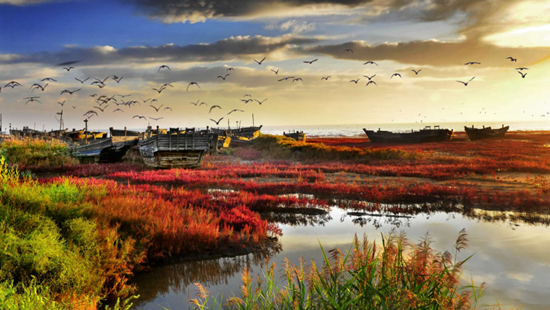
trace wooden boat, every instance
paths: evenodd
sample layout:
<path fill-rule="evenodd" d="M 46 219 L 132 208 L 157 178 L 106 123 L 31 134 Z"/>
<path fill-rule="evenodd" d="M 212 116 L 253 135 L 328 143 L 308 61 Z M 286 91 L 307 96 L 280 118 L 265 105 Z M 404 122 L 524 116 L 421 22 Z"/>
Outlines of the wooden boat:
<path fill-rule="evenodd" d="M 159 168 L 174 168 L 178 167 L 185 168 L 192 168 L 200 166 L 201 161 L 206 152 L 210 151 L 214 136 L 210 134 L 205 134 L 188 127 L 185 131 L 178 128 L 171 128 L 168 130 L 154 130 L 149 126 L 146 132 L 139 138 L 139 150 L 145 164 L 150 167 Z"/>
<path fill-rule="evenodd" d="M 87 127 L 87 120 L 85 120 L 86 128 L 78 132 L 74 131 L 67 136 L 71 139 L 69 148 L 72 155 L 77 158 L 82 162 L 93 162 L 110 163 L 120 161 L 131 147 L 137 145 L 139 136 L 121 136 L 120 134 L 121 130 L 116 130 L 110 127 L 111 136 L 107 138 L 107 133 L 102 132 L 98 133 L 88 132 Z"/>
<path fill-rule="evenodd" d="M 136 139 L 140 136 L 141 132 L 139 131 L 134 131 L 125 129 L 127 128 L 121 129 L 113 129 L 112 126 L 109 130 L 112 137 L 136 137 Z"/>
<path fill-rule="evenodd" d="M 48 136 L 48 133 L 44 131 L 34 130 L 36 129 L 31 129 L 27 126 L 24 126 L 23 129 L 19 130 L 16 129 L 10 130 L 10 134 L 15 137 L 18 138 L 27 138 L 25 137 L 32 138 L 43 138 Z"/>
<path fill-rule="evenodd" d="M 305 142 L 306 140 L 306 134 L 302 131 L 295 131 L 293 132 L 287 132 L 289 133 L 283 132 L 283 134 L 284 136 L 295 139 L 297 141 L 301 141 Z"/>
<path fill-rule="evenodd" d="M 90 140 L 107 138 L 107 132 L 90 132 L 86 130 L 81 130 L 75 131 L 74 128 L 72 132 L 66 134 L 66 138 L 70 141 L 77 141 Z"/>
<path fill-rule="evenodd" d="M 212 133 L 217 133 L 221 136 L 225 136 L 230 137 L 233 143 L 247 143 L 259 137 L 262 126 L 256 127 L 252 126 L 250 127 L 244 127 L 236 129 L 230 129 L 232 128 L 226 130 L 216 129 L 215 128 L 211 129 Z"/>
<path fill-rule="evenodd" d="M 497 129 L 492 129 L 491 127 L 487 127 L 483 126 L 483 128 L 466 127 L 466 125 L 464 128 L 470 140 L 476 140 L 503 137 L 509 129 L 509 126 L 506 126 L 502 125 L 502 127 Z"/>
<path fill-rule="evenodd" d="M 381 131 L 379 128 L 378 131 L 363 129 L 371 142 L 376 143 L 382 142 L 385 143 L 414 143 L 433 142 L 448 141 L 452 139 L 453 134 L 453 130 L 446 129 L 442 129 L 438 126 L 436 126 L 432 129 L 429 125 L 419 131 L 415 131 L 400 133 L 396 133 L 388 131 Z"/>

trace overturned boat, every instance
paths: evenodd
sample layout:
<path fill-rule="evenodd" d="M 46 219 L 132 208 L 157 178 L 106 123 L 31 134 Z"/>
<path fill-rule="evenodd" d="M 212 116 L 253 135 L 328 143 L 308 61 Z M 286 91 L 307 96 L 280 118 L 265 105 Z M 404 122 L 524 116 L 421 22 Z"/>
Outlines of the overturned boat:
<path fill-rule="evenodd" d="M 433 129 L 429 125 L 418 131 L 411 130 L 411 132 L 394 132 L 378 130 L 378 131 L 363 129 L 371 142 L 378 143 L 416 143 L 450 141 L 453 135 L 453 130 L 443 129 L 436 125 Z"/>
<path fill-rule="evenodd" d="M 129 136 L 113 135 L 114 130 L 110 127 L 111 135 L 109 138 L 106 132 L 98 133 L 91 133 L 85 130 L 74 136 L 72 141 L 69 141 L 69 147 L 71 154 L 82 162 L 89 162 L 112 163 L 121 161 L 124 156 L 131 147 L 137 145 L 139 136 Z"/>
<path fill-rule="evenodd" d="M 149 126 L 146 132 L 139 138 L 139 150 L 145 164 L 150 167 L 157 168 L 192 168 L 200 166 L 203 156 L 210 150 L 214 139 L 217 144 L 217 136 L 203 132 L 197 131 L 193 128 L 187 128 L 184 130 L 177 128 L 170 128 L 169 130 L 153 129 Z"/>
<path fill-rule="evenodd" d="M 305 142 L 306 140 L 306 134 L 302 131 L 295 131 L 291 132 L 283 132 L 283 135 L 286 137 L 292 138 L 296 140 L 297 141 L 301 141 Z"/>
<path fill-rule="evenodd" d="M 509 126 L 506 126 L 502 125 L 502 127 L 497 129 L 492 129 L 491 127 L 487 127 L 483 126 L 483 128 L 466 127 L 466 125 L 464 128 L 470 140 L 475 140 L 495 138 L 503 137 L 509 129 Z"/>

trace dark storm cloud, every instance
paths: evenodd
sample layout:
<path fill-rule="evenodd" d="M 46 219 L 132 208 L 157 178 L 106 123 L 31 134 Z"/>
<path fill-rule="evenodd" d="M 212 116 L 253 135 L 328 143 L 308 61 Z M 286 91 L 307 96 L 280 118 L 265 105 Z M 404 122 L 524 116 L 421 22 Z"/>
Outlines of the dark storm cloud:
<path fill-rule="evenodd" d="M 505 58 L 511 56 L 519 59 L 522 65 L 534 64 L 549 57 L 548 48 L 520 48 L 502 47 L 473 40 L 466 40 L 458 42 L 418 41 L 394 44 L 369 45 L 361 42 L 351 42 L 333 45 L 325 45 L 307 48 L 303 49 L 303 53 L 316 53 L 330 56 L 337 59 L 346 59 L 362 61 L 377 61 L 390 60 L 405 64 L 443 66 L 462 65 L 468 61 L 480 61 L 484 67 L 509 67 L 514 66 Z M 353 49 L 354 53 L 344 52 L 349 48 Z"/>
<path fill-rule="evenodd" d="M 249 59 L 255 55 L 266 55 L 296 46 L 318 43 L 320 40 L 313 38 L 297 37 L 293 36 L 273 37 L 253 36 L 255 37 L 233 37 L 210 44 L 198 44 L 181 46 L 175 45 L 168 45 L 153 47 L 132 47 L 117 49 L 110 47 L 76 48 L 67 48 L 58 52 L 47 52 L 28 55 L 20 55 L 13 57 L 0 58 L 0 63 L 40 63 L 52 65 L 76 59 L 82 59 L 81 66 L 97 65 L 129 62 L 144 63 L 161 61 L 172 62 L 204 62 L 227 61 L 235 59 Z"/>

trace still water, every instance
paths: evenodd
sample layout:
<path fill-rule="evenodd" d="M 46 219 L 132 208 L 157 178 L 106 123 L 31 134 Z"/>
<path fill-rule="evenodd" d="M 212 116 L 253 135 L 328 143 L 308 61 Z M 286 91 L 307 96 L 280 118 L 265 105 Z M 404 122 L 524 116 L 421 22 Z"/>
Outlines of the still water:
<path fill-rule="evenodd" d="M 326 251 L 337 247 L 344 251 L 350 248 L 352 239 L 355 234 L 380 242 L 380 233 L 387 233 L 394 229 L 405 232 L 410 241 L 417 242 L 428 232 L 433 239 L 433 246 L 440 251 L 451 250 L 460 229 L 466 228 L 470 246 L 458 256 L 463 259 L 474 253 L 463 269 L 463 281 L 466 286 L 472 278 L 477 286 L 486 281 L 488 287 L 485 295 L 481 301 L 482 306 L 490 306 L 499 302 L 503 309 L 517 308 L 521 305 L 523 309 L 550 309 L 550 227 L 523 223 L 499 222 L 488 222 L 464 217 L 460 214 L 435 213 L 402 218 L 391 218 L 375 216 L 362 216 L 359 222 L 357 216 L 346 216 L 346 211 L 334 208 L 328 215 L 313 217 L 302 217 L 302 223 L 280 224 L 284 234 L 280 239 L 281 250 L 277 253 L 272 253 L 271 261 L 277 263 L 277 270 L 281 272 L 285 256 L 294 264 L 298 264 L 301 256 L 307 261 L 321 262 L 322 256 L 319 244 L 321 242 Z M 138 292 L 141 296 L 136 305 L 135 309 L 188 309 L 188 297 L 194 298 L 196 293 L 194 282 L 200 282 L 214 295 L 227 297 L 235 294 L 239 296 L 242 282 L 240 273 L 246 265 L 251 267 L 252 274 L 256 275 L 260 272 L 261 258 L 250 255 L 239 257 L 180 263 L 154 267 L 151 272 L 138 275 L 133 279 L 139 288 Z"/>

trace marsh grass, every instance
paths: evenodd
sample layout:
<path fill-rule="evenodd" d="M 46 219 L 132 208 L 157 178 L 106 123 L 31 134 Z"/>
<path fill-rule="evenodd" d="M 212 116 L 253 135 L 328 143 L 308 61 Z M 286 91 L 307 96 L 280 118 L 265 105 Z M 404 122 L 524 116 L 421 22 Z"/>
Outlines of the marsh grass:
<path fill-rule="evenodd" d="M 0 145 L 0 156 L 4 156 L 9 164 L 18 166 L 20 170 L 26 169 L 41 170 L 66 167 L 78 164 L 77 160 L 69 156 L 69 151 L 66 144 L 57 140 L 47 140 L 39 139 L 26 138 L 22 139 L 18 139 L 4 140 Z"/>

